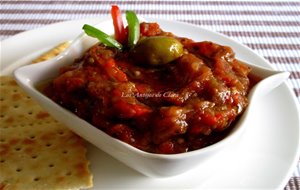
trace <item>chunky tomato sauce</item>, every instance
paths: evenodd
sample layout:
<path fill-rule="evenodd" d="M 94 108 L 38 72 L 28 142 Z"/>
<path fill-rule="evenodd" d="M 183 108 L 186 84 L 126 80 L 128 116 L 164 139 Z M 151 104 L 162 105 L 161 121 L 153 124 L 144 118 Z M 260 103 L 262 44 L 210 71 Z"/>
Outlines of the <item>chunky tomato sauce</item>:
<path fill-rule="evenodd" d="M 184 52 L 182 56 L 167 64 L 156 66 L 151 66 L 138 63 L 132 58 L 129 50 L 119 51 L 101 44 L 97 44 L 90 48 L 84 55 L 69 66 L 61 68 L 59 76 L 53 80 L 45 90 L 46 94 L 57 103 L 70 110 L 82 118 L 108 134 L 137 148 L 149 152 L 167 154 L 180 153 L 199 149 L 212 144 L 224 138 L 237 118 L 244 110 L 248 104 L 247 96 L 250 86 L 250 81 L 248 76 L 250 69 L 235 59 L 234 53 L 230 47 L 222 46 L 209 41 L 195 42 L 190 39 L 175 36 L 171 33 L 162 31 L 157 23 L 141 23 L 141 38 L 152 36 L 165 36 L 176 38 L 184 46 Z"/>

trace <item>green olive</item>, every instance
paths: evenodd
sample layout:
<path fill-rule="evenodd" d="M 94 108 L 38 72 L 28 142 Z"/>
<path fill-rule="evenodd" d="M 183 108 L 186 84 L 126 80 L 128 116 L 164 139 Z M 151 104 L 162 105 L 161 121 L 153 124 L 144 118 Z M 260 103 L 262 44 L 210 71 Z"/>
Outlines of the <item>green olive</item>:
<path fill-rule="evenodd" d="M 155 36 L 151 37 L 147 37 L 143 39 L 140 40 L 137 44 L 132 50 L 131 54 L 135 62 L 139 64 L 157 65 L 161 65 L 166 64 L 182 56 L 183 52 L 183 45 L 177 40 L 175 38 L 162 36 Z"/>

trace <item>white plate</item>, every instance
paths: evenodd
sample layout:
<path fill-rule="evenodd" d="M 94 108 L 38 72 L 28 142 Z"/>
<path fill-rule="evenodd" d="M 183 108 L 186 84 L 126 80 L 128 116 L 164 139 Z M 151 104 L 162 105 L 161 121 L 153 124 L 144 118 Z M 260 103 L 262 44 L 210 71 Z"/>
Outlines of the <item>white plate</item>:
<path fill-rule="evenodd" d="M 236 144 L 225 150 L 204 165 L 182 175 L 170 178 L 160 179 L 148 178 L 133 170 L 91 145 L 88 148 L 88 157 L 91 161 L 91 169 L 94 175 L 94 189 L 165 189 L 169 188 L 176 189 L 186 189 L 243 188 L 252 189 L 256 188 L 263 189 L 282 189 L 291 175 L 299 157 L 299 130 L 300 128 L 298 103 L 293 93 L 285 83 L 260 100 L 254 105 L 257 110 L 253 119 L 240 139 L 236 141 Z M 2 42 L 1 51 L 1 75 L 5 74 L 9 74 L 17 67 L 28 63 L 36 56 L 62 42 L 74 38 L 81 32 L 81 28 L 83 24 L 96 24 L 100 19 L 83 20 L 71 21 L 52 25 L 19 34 Z M 237 58 L 268 68 L 272 68 L 266 61 L 245 47 L 220 35 L 199 27 L 181 23 L 155 19 L 165 31 L 171 31 L 177 35 L 182 36 L 189 37 L 197 41 L 209 40 L 218 43 L 231 46 L 236 53 Z"/>

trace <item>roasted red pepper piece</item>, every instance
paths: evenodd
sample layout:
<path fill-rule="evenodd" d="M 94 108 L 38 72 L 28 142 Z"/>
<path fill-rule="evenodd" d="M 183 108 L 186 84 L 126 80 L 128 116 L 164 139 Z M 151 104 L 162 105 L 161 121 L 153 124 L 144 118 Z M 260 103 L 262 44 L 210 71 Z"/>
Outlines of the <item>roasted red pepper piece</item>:
<path fill-rule="evenodd" d="M 118 6 L 114 5 L 112 5 L 111 10 L 111 14 L 113 21 L 115 35 L 115 39 L 122 44 L 126 43 L 126 39 L 127 37 L 123 23 L 122 16 L 121 12 Z"/>

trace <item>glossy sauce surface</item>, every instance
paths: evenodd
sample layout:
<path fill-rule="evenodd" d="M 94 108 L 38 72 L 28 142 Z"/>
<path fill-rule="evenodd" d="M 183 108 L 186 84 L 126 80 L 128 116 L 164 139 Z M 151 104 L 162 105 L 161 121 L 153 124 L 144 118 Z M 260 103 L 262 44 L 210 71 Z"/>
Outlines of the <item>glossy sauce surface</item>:
<path fill-rule="evenodd" d="M 151 55 L 153 50 L 142 49 L 137 56 L 133 50 L 120 51 L 97 44 L 90 48 L 84 55 L 69 66 L 61 68 L 60 75 L 51 82 L 44 90 L 45 94 L 62 106 L 70 110 L 96 127 L 110 135 L 142 150 L 155 153 L 168 154 L 180 153 L 199 149 L 212 144 L 224 138 L 228 133 L 239 116 L 244 111 L 248 104 L 247 94 L 254 82 L 249 77 L 250 68 L 244 65 L 234 58 L 234 53 L 230 47 L 219 45 L 212 42 L 195 42 L 191 39 L 175 36 L 171 33 L 162 31 L 157 23 L 143 23 L 140 25 L 141 31 L 141 40 L 155 36 L 160 36 L 172 38 L 182 44 L 183 52 L 176 55 L 176 59 L 162 64 L 152 63 L 146 55 Z M 158 57 L 169 56 L 166 52 L 161 51 L 156 53 L 164 52 Z M 164 46 L 164 42 L 158 42 L 156 46 Z"/>

